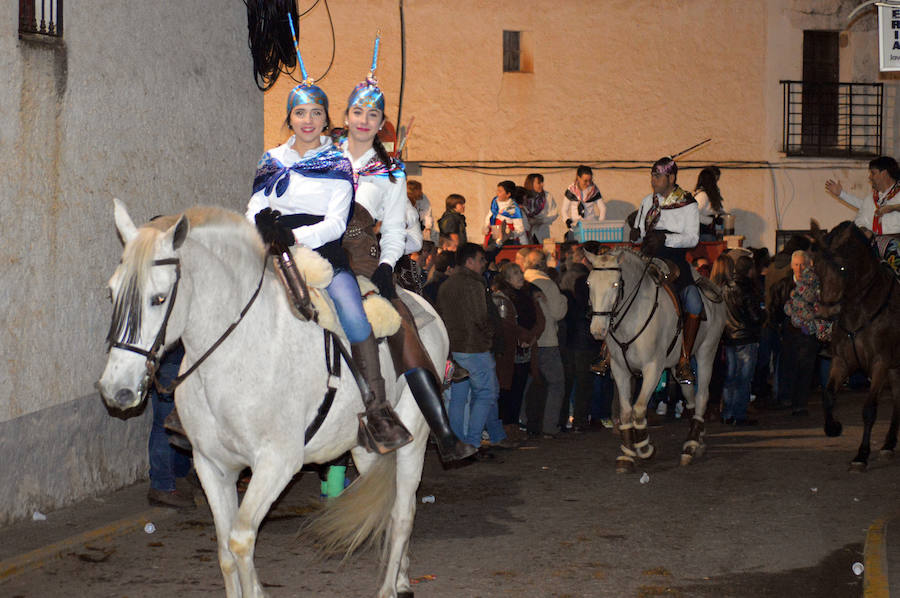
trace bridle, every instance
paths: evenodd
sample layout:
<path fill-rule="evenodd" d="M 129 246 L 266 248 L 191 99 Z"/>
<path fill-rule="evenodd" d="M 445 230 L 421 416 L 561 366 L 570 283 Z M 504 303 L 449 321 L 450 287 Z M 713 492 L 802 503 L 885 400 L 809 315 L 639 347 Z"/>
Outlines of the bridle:
<path fill-rule="evenodd" d="M 647 259 L 644 267 L 633 292 L 630 295 L 623 308 L 619 308 L 625 293 L 621 267 L 593 267 L 592 270 L 599 271 L 618 271 L 618 292 L 616 300 L 610 310 L 604 311 L 592 311 L 590 316 L 606 316 L 610 318 L 610 324 L 607 335 L 621 348 L 622 355 L 628 370 L 634 372 L 627 359 L 627 352 L 629 348 L 643 333 L 647 329 L 659 306 L 659 300 L 660 284 L 655 284 L 655 294 L 653 306 L 643 325 L 629 341 L 623 341 L 616 337 L 615 333 L 634 303 L 649 269 L 652 260 Z M 668 355 L 671 351 L 677 336 L 677 329 L 676 334 L 666 353 Z"/>
<path fill-rule="evenodd" d="M 173 310 L 181 277 L 181 266 L 179 257 L 155 260 L 151 263 L 152 267 L 174 265 L 176 276 L 168 301 L 162 324 L 150 349 L 146 350 L 138 346 L 118 341 L 111 342 L 108 349 L 116 348 L 136 353 L 145 357 L 145 374 L 138 388 L 138 392 L 141 396 L 147 388 L 150 381 L 155 379 L 159 366 L 161 353 L 165 340 L 168 322 Z M 258 296 L 261 289 L 268 263 L 268 254 L 265 256 L 262 271 L 257 287 L 238 317 L 223 333 L 198 360 L 193 363 L 189 369 L 175 378 L 170 384 L 163 388 L 157 384 L 157 390 L 162 394 L 169 394 L 200 366 L 221 344 L 233 331 L 242 320 Z"/>
<path fill-rule="evenodd" d="M 591 311 L 591 317 L 598 316 L 610 317 L 611 322 L 617 313 L 616 308 L 624 295 L 624 281 L 622 277 L 622 271 L 621 267 L 617 266 L 615 267 L 593 267 L 591 271 L 614 271 L 618 272 L 618 280 L 616 284 L 618 291 L 616 299 L 610 310 L 604 311 Z"/>
<path fill-rule="evenodd" d="M 161 349 L 164 343 L 168 322 L 172 312 L 176 297 L 181 276 L 180 258 L 166 258 L 152 261 L 151 266 L 155 267 L 160 266 L 174 265 L 176 277 L 168 302 L 162 325 L 148 351 L 136 345 L 118 341 L 111 342 L 108 349 L 116 348 L 136 353 L 145 357 L 145 374 L 138 388 L 138 392 L 141 396 L 154 376 L 159 366 Z"/>

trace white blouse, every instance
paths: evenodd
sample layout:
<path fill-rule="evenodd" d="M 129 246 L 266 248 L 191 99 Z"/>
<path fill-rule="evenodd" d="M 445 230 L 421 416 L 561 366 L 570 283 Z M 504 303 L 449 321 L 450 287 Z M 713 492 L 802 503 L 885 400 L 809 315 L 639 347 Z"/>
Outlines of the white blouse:
<path fill-rule="evenodd" d="M 406 176 L 402 171 L 394 171 L 395 182 L 391 182 L 387 176 L 369 175 L 359 177 L 356 192 L 356 202 L 364 207 L 377 222 L 381 222 L 380 235 L 381 263 L 386 263 L 393 268 L 398 260 L 404 253 L 407 233 L 406 218 L 406 206 L 409 202 L 406 191 Z M 341 148 L 344 154 L 351 162 L 355 173 L 363 167 L 375 156 L 375 151 L 372 147 L 356 160 L 348 152 L 346 142 Z"/>
<path fill-rule="evenodd" d="M 273 187 L 271 195 L 266 195 L 265 189 L 261 189 L 251 196 L 245 215 L 251 222 L 255 222 L 255 215 L 261 210 L 267 207 L 280 211 L 283 215 L 307 214 L 325 217 L 321 222 L 292 229 L 297 243 L 315 249 L 329 242 L 340 239 L 345 230 L 353 196 L 352 184 L 346 180 L 339 179 L 307 177 L 292 171 L 285 175 L 290 177 L 288 186 L 283 195 L 278 197 Z M 267 153 L 288 168 L 303 159 L 308 159 L 333 146 L 331 138 L 320 136 L 320 146 L 301 155 L 292 148 L 295 139 L 293 135 L 286 143 L 271 150 Z"/>

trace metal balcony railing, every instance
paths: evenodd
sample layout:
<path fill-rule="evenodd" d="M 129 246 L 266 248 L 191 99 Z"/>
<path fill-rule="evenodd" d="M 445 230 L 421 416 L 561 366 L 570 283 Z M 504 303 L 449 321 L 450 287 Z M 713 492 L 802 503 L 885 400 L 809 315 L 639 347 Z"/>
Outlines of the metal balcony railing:
<path fill-rule="evenodd" d="M 828 157 L 872 157 L 880 155 L 882 150 L 883 103 L 883 83 L 864 83 L 792 81 L 782 80 L 783 92 L 783 152 L 789 156 Z"/>
<path fill-rule="evenodd" d="M 19 0 L 19 34 L 34 34 L 55 37 L 62 37 L 63 31 L 63 0 Z"/>

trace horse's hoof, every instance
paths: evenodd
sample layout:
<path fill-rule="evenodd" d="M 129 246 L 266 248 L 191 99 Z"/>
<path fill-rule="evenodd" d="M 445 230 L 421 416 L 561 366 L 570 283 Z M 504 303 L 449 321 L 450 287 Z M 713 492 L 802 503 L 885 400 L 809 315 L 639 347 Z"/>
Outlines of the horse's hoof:
<path fill-rule="evenodd" d="M 695 458 L 699 458 L 703 456 L 705 453 L 706 445 L 704 444 L 699 444 L 695 450 L 694 455 Z"/>
<path fill-rule="evenodd" d="M 636 469 L 635 464 L 632 460 L 622 458 L 616 459 L 616 473 L 618 474 L 635 473 Z"/>
<path fill-rule="evenodd" d="M 691 464 L 693 457 L 692 455 L 688 454 L 681 454 L 680 461 L 681 466 L 687 466 Z"/>
<path fill-rule="evenodd" d="M 892 459 L 894 456 L 894 450 L 890 449 L 881 449 L 879 453 L 880 457 L 881 458 L 888 459 Z"/>
<path fill-rule="evenodd" d="M 842 433 L 842 425 L 839 421 L 834 420 L 825 423 L 825 432 L 828 437 L 839 437 Z"/>
<path fill-rule="evenodd" d="M 397 597 L 398 598 L 414 598 L 414 592 L 410 591 L 404 591 L 402 592 L 398 592 Z"/>
<path fill-rule="evenodd" d="M 865 473 L 867 470 L 867 463 L 859 461 L 854 461 L 850 463 L 848 470 L 851 473 Z"/>

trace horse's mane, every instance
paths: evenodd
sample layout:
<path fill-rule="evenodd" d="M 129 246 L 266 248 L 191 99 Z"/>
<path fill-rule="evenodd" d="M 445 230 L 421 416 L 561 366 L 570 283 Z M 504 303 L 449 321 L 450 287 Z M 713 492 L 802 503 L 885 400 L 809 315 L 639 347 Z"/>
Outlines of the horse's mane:
<path fill-rule="evenodd" d="M 256 261 L 261 261 L 264 251 L 261 240 L 254 227 L 240 214 L 216 206 L 195 206 L 182 213 L 157 217 L 139 228 L 136 236 L 127 244 L 123 253 L 119 274 L 121 282 L 118 289 L 114 289 L 114 304 L 112 320 L 106 340 L 111 343 L 120 339 L 127 343 L 135 342 L 140 331 L 144 282 L 147 278 L 155 255 L 157 239 L 175 224 L 184 215 L 190 224 L 189 236 L 205 237 L 211 234 L 232 244 L 244 246 L 247 253 Z"/>
<path fill-rule="evenodd" d="M 845 240 L 838 247 L 846 247 L 849 241 L 854 241 L 862 247 L 868 247 L 869 242 L 865 235 L 857 225 L 852 221 L 848 220 L 836 225 L 825 237 L 825 243 L 833 252 L 836 248 L 834 243 L 839 239 Z"/>

